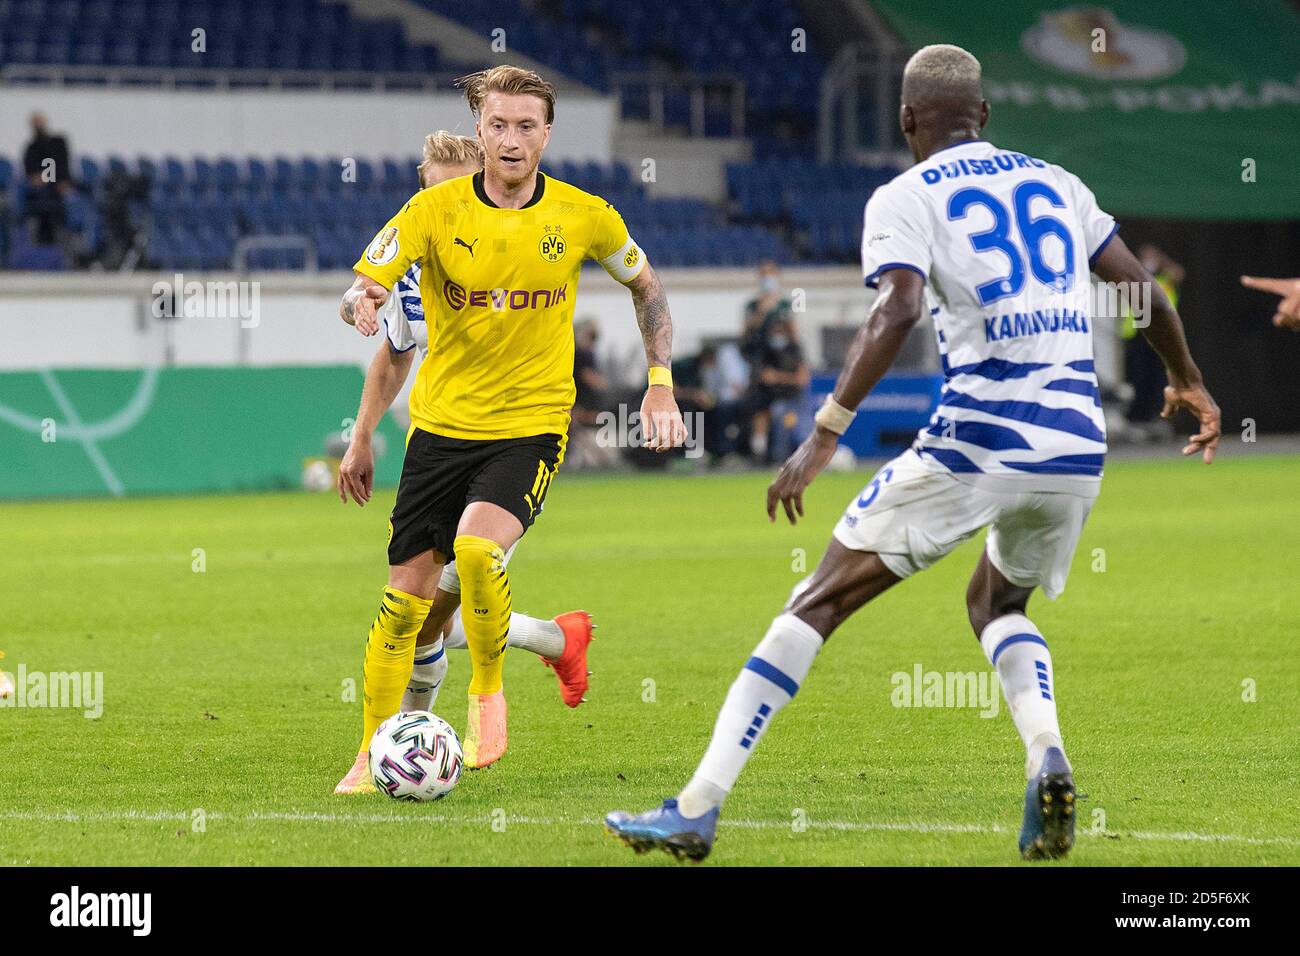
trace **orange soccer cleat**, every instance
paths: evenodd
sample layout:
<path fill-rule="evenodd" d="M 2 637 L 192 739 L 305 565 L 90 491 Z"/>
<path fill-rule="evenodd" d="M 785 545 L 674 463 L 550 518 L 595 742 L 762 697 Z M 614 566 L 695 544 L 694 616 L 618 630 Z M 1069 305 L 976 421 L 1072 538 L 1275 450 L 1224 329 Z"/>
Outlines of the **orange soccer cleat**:
<path fill-rule="evenodd" d="M 497 761 L 507 750 L 507 706 L 503 689 L 491 694 L 469 694 L 467 727 L 463 742 L 464 767 L 470 769 L 480 769 Z"/>
<path fill-rule="evenodd" d="M 344 778 L 339 782 L 334 791 L 335 795 L 353 795 L 377 792 L 369 767 L 369 756 L 367 752 L 362 752 L 357 755 L 353 766 Z"/>
<path fill-rule="evenodd" d="M 589 684 L 588 680 L 587 657 L 588 646 L 593 638 L 593 627 L 590 614 L 580 609 L 560 615 L 554 619 L 565 634 L 565 647 L 561 657 L 554 659 L 542 658 L 543 662 L 554 670 L 561 686 L 562 697 L 567 706 L 575 708 L 584 701 Z"/>

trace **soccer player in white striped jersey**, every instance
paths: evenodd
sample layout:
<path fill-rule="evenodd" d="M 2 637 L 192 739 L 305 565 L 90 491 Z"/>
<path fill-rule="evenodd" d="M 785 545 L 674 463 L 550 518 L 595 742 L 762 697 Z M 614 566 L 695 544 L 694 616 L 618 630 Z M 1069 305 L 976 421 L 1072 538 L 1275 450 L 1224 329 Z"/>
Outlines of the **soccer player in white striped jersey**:
<path fill-rule="evenodd" d="M 343 503 L 350 496 L 361 506 L 372 497 L 374 473 L 373 435 L 384 413 L 389 409 L 407 378 L 417 351 L 422 362 L 428 354 L 428 334 L 420 292 L 420 265 L 417 261 L 397 283 L 378 315 L 386 334 L 368 369 L 351 442 L 339 469 L 338 490 Z M 538 619 L 516 612 L 511 615 L 506 645 L 534 652 L 557 674 L 564 703 L 574 708 L 584 701 L 588 686 L 587 651 L 594 625 L 586 611 L 572 611 L 550 619 Z M 460 583 L 454 560 L 445 567 L 430 612 L 418 636 L 412 675 L 401 703 L 401 711 L 432 710 L 448 667 L 444 649 L 468 649 L 460 614 Z M 445 180 L 475 173 L 482 167 L 482 144 L 476 139 L 440 131 L 426 137 L 419 174 L 421 188 L 427 188 Z M 364 752 L 334 791 L 346 795 L 375 792 Z M 513 546 L 504 556 L 507 563 L 514 551 Z"/>
<path fill-rule="evenodd" d="M 713 844 L 720 807 L 777 712 L 794 697 L 827 638 L 850 614 L 901 580 L 928 567 L 987 526 L 987 541 L 966 595 L 969 621 L 1001 683 L 1014 724 L 1026 748 L 1026 790 L 1019 850 L 1027 860 L 1063 856 L 1073 845 L 1075 790 L 1057 718 L 1057 688 L 1047 640 L 1027 614 L 1027 601 L 1037 587 L 1052 599 L 1062 592 L 1081 529 L 1098 492 L 1106 443 L 1093 360 L 1090 269 L 1106 282 L 1148 284 L 1152 305 L 1145 337 L 1166 365 L 1165 418 L 1185 408 L 1201 425 L 1182 452 L 1213 460 L 1221 417 L 1186 346 L 1180 319 L 1158 286 L 1116 235 L 1117 226 L 1082 182 L 1067 170 L 981 140 L 988 113 L 977 59 L 958 47 L 937 44 L 918 51 L 904 71 L 900 123 L 917 164 L 874 193 L 866 206 L 862 247 L 864 278 L 880 292 L 808 440 L 789 458 L 768 490 L 768 517 L 775 521 L 779 502 L 791 524 L 803 513 L 803 492 L 829 461 L 861 402 L 889 368 L 910 331 L 928 311 L 933 317 L 946 381 L 937 411 L 910 449 L 883 467 L 843 514 L 816 572 L 800 583 L 732 685 L 698 770 L 679 796 L 644 814 L 610 813 L 606 826 L 638 852 L 658 847 L 695 860 L 707 855 Z"/>

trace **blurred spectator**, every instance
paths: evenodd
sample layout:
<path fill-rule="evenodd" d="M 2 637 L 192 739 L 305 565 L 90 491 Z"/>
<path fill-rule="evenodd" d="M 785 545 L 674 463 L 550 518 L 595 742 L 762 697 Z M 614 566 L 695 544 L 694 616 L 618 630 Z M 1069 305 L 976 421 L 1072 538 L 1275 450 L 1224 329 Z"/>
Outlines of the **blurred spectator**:
<path fill-rule="evenodd" d="M 704 363 L 702 354 L 701 385 L 715 397 L 716 403 L 736 403 L 744 398 L 750 379 L 750 370 L 735 342 L 727 341 L 714 346 L 707 346 L 706 350 L 710 352 L 710 360 Z"/>
<path fill-rule="evenodd" d="M 702 434 L 697 436 L 713 465 L 734 453 L 743 435 L 746 442 L 748 433 L 743 427 L 744 395 L 749 379 L 749 371 L 733 342 L 720 345 L 706 344 L 697 355 L 674 362 L 673 369 L 675 397 L 683 414 L 702 413 Z"/>
<path fill-rule="evenodd" d="M 807 432 L 804 398 L 811 377 L 809 368 L 799 341 L 795 323 L 787 318 L 777 318 L 768 324 L 768 332 L 755 365 L 748 406 L 754 417 L 754 450 L 769 463 L 783 461 Z"/>
<path fill-rule="evenodd" d="M 72 187 L 69 150 L 65 136 L 49 134 L 45 115 L 37 112 L 29 118 L 34 137 L 24 150 L 24 168 L 27 184 L 23 218 L 34 222 L 32 238 L 37 245 L 56 245 L 61 241 L 63 226 L 66 218 L 65 197 Z"/>
<path fill-rule="evenodd" d="M 604 395 L 609 385 L 598 369 L 595 348 L 599 335 L 597 323 L 593 318 L 585 317 L 576 322 L 574 326 L 575 345 L 574 362 L 574 375 L 576 395 L 572 416 L 584 424 L 593 424 L 597 413 L 604 408 Z"/>
<path fill-rule="evenodd" d="M 598 325 L 594 318 L 585 317 L 575 322 L 574 329 L 575 342 L 574 361 L 575 402 L 572 410 L 566 464 L 571 468 L 612 466 L 618 462 L 620 449 L 615 446 L 604 447 L 597 441 L 599 416 L 608 406 L 608 382 L 598 367 L 595 348 L 599 337 Z"/>
<path fill-rule="evenodd" d="M 108 269 L 115 270 L 122 267 L 141 236 L 142 224 L 134 208 L 146 206 L 149 197 L 150 179 L 146 174 L 129 174 L 123 170 L 113 169 L 104 177 L 101 200 L 99 209 L 103 225 L 103 239 L 96 258 Z"/>
<path fill-rule="evenodd" d="M 674 395 L 683 413 L 687 412 L 687 405 L 692 412 L 698 410 L 707 411 L 716 405 L 716 395 L 705 386 L 705 379 L 709 369 L 716 365 L 716 346 L 705 345 L 697 355 L 674 359 L 672 363 L 672 373 L 674 385 Z"/>
<path fill-rule="evenodd" d="M 779 320 L 792 318 L 791 303 L 782 296 L 778 264 L 769 258 L 758 265 L 759 295 L 746 304 L 740 350 L 743 357 L 753 366 L 757 365 L 763 353 L 771 325 Z"/>
<path fill-rule="evenodd" d="M 1149 347 L 1136 327 L 1133 314 L 1129 311 L 1121 325 L 1121 336 L 1124 340 L 1124 354 L 1125 376 L 1133 388 L 1133 395 L 1125 416 L 1129 424 L 1150 438 L 1168 438 L 1169 426 L 1158 416 L 1163 406 L 1163 390 L 1167 382 L 1164 366 L 1156 351 Z M 1161 287 L 1174 307 L 1178 307 L 1179 290 L 1185 278 L 1184 268 L 1155 245 L 1149 243 L 1139 246 L 1138 258 Z"/>

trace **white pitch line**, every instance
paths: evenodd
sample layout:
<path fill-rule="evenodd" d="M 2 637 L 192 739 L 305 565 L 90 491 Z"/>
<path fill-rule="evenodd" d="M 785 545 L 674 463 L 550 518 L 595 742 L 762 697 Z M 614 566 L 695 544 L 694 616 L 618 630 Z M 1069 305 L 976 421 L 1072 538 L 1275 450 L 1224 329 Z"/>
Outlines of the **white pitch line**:
<path fill-rule="evenodd" d="M 93 438 L 83 435 L 78 438 L 95 468 L 113 496 L 120 497 L 124 495 L 125 490 L 121 482 L 114 472 Z M 83 425 L 75 408 L 50 369 L 42 369 L 40 375 L 73 430 L 79 432 L 83 430 Z"/>
<path fill-rule="evenodd" d="M 422 825 L 437 823 L 464 826 L 484 826 L 493 823 L 492 815 L 458 816 L 434 813 L 418 813 L 406 816 L 377 813 L 341 814 L 337 813 L 262 811 L 233 815 L 217 811 L 204 814 L 204 819 L 240 823 L 275 822 Z M 998 824 L 972 824 L 931 822 L 810 821 L 805 824 L 809 830 L 828 830 L 844 832 L 897 832 L 921 834 L 937 833 L 1004 835 L 1014 832 L 1011 828 Z M 153 822 L 189 822 L 193 813 L 182 811 L 126 811 L 96 812 L 0 811 L 0 821 L 91 823 L 132 821 Z M 1194 832 L 1114 831 L 1097 833 L 1081 828 L 1076 835 L 1083 837 L 1116 837 L 1152 842 L 1237 843 L 1246 845 L 1300 847 L 1300 837 L 1256 837 L 1234 834 L 1211 834 Z M 503 820 L 508 824 L 531 826 L 600 826 L 601 820 L 507 815 Z M 782 820 L 742 820 L 724 819 L 723 829 L 790 830 L 793 823 Z"/>

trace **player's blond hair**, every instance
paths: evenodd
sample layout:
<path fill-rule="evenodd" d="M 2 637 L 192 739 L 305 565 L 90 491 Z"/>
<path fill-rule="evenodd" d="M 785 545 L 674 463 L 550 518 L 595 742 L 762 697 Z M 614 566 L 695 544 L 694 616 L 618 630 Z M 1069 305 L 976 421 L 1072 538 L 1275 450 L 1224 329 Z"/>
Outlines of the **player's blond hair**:
<path fill-rule="evenodd" d="M 483 103 L 487 95 L 494 92 L 510 95 L 530 95 L 542 99 L 546 109 L 546 124 L 553 124 L 556 95 L 555 87 L 533 71 L 510 65 L 503 64 L 458 78 L 455 84 L 464 90 L 470 109 L 477 118 L 480 114 Z"/>
<path fill-rule="evenodd" d="M 422 152 L 422 162 L 416 167 L 422 181 L 427 172 L 434 166 L 469 166 L 482 167 L 484 160 L 484 152 L 481 142 L 476 138 L 457 135 L 444 130 L 440 130 L 425 137 Z"/>
<path fill-rule="evenodd" d="M 954 95 L 981 99 L 982 68 L 977 58 L 963 48 L 948 44 L 936 44 L 923 47 L 910 58 L 903 71 L 903 97 L 905 101 L 915 98 L 946 97 Z"/>

